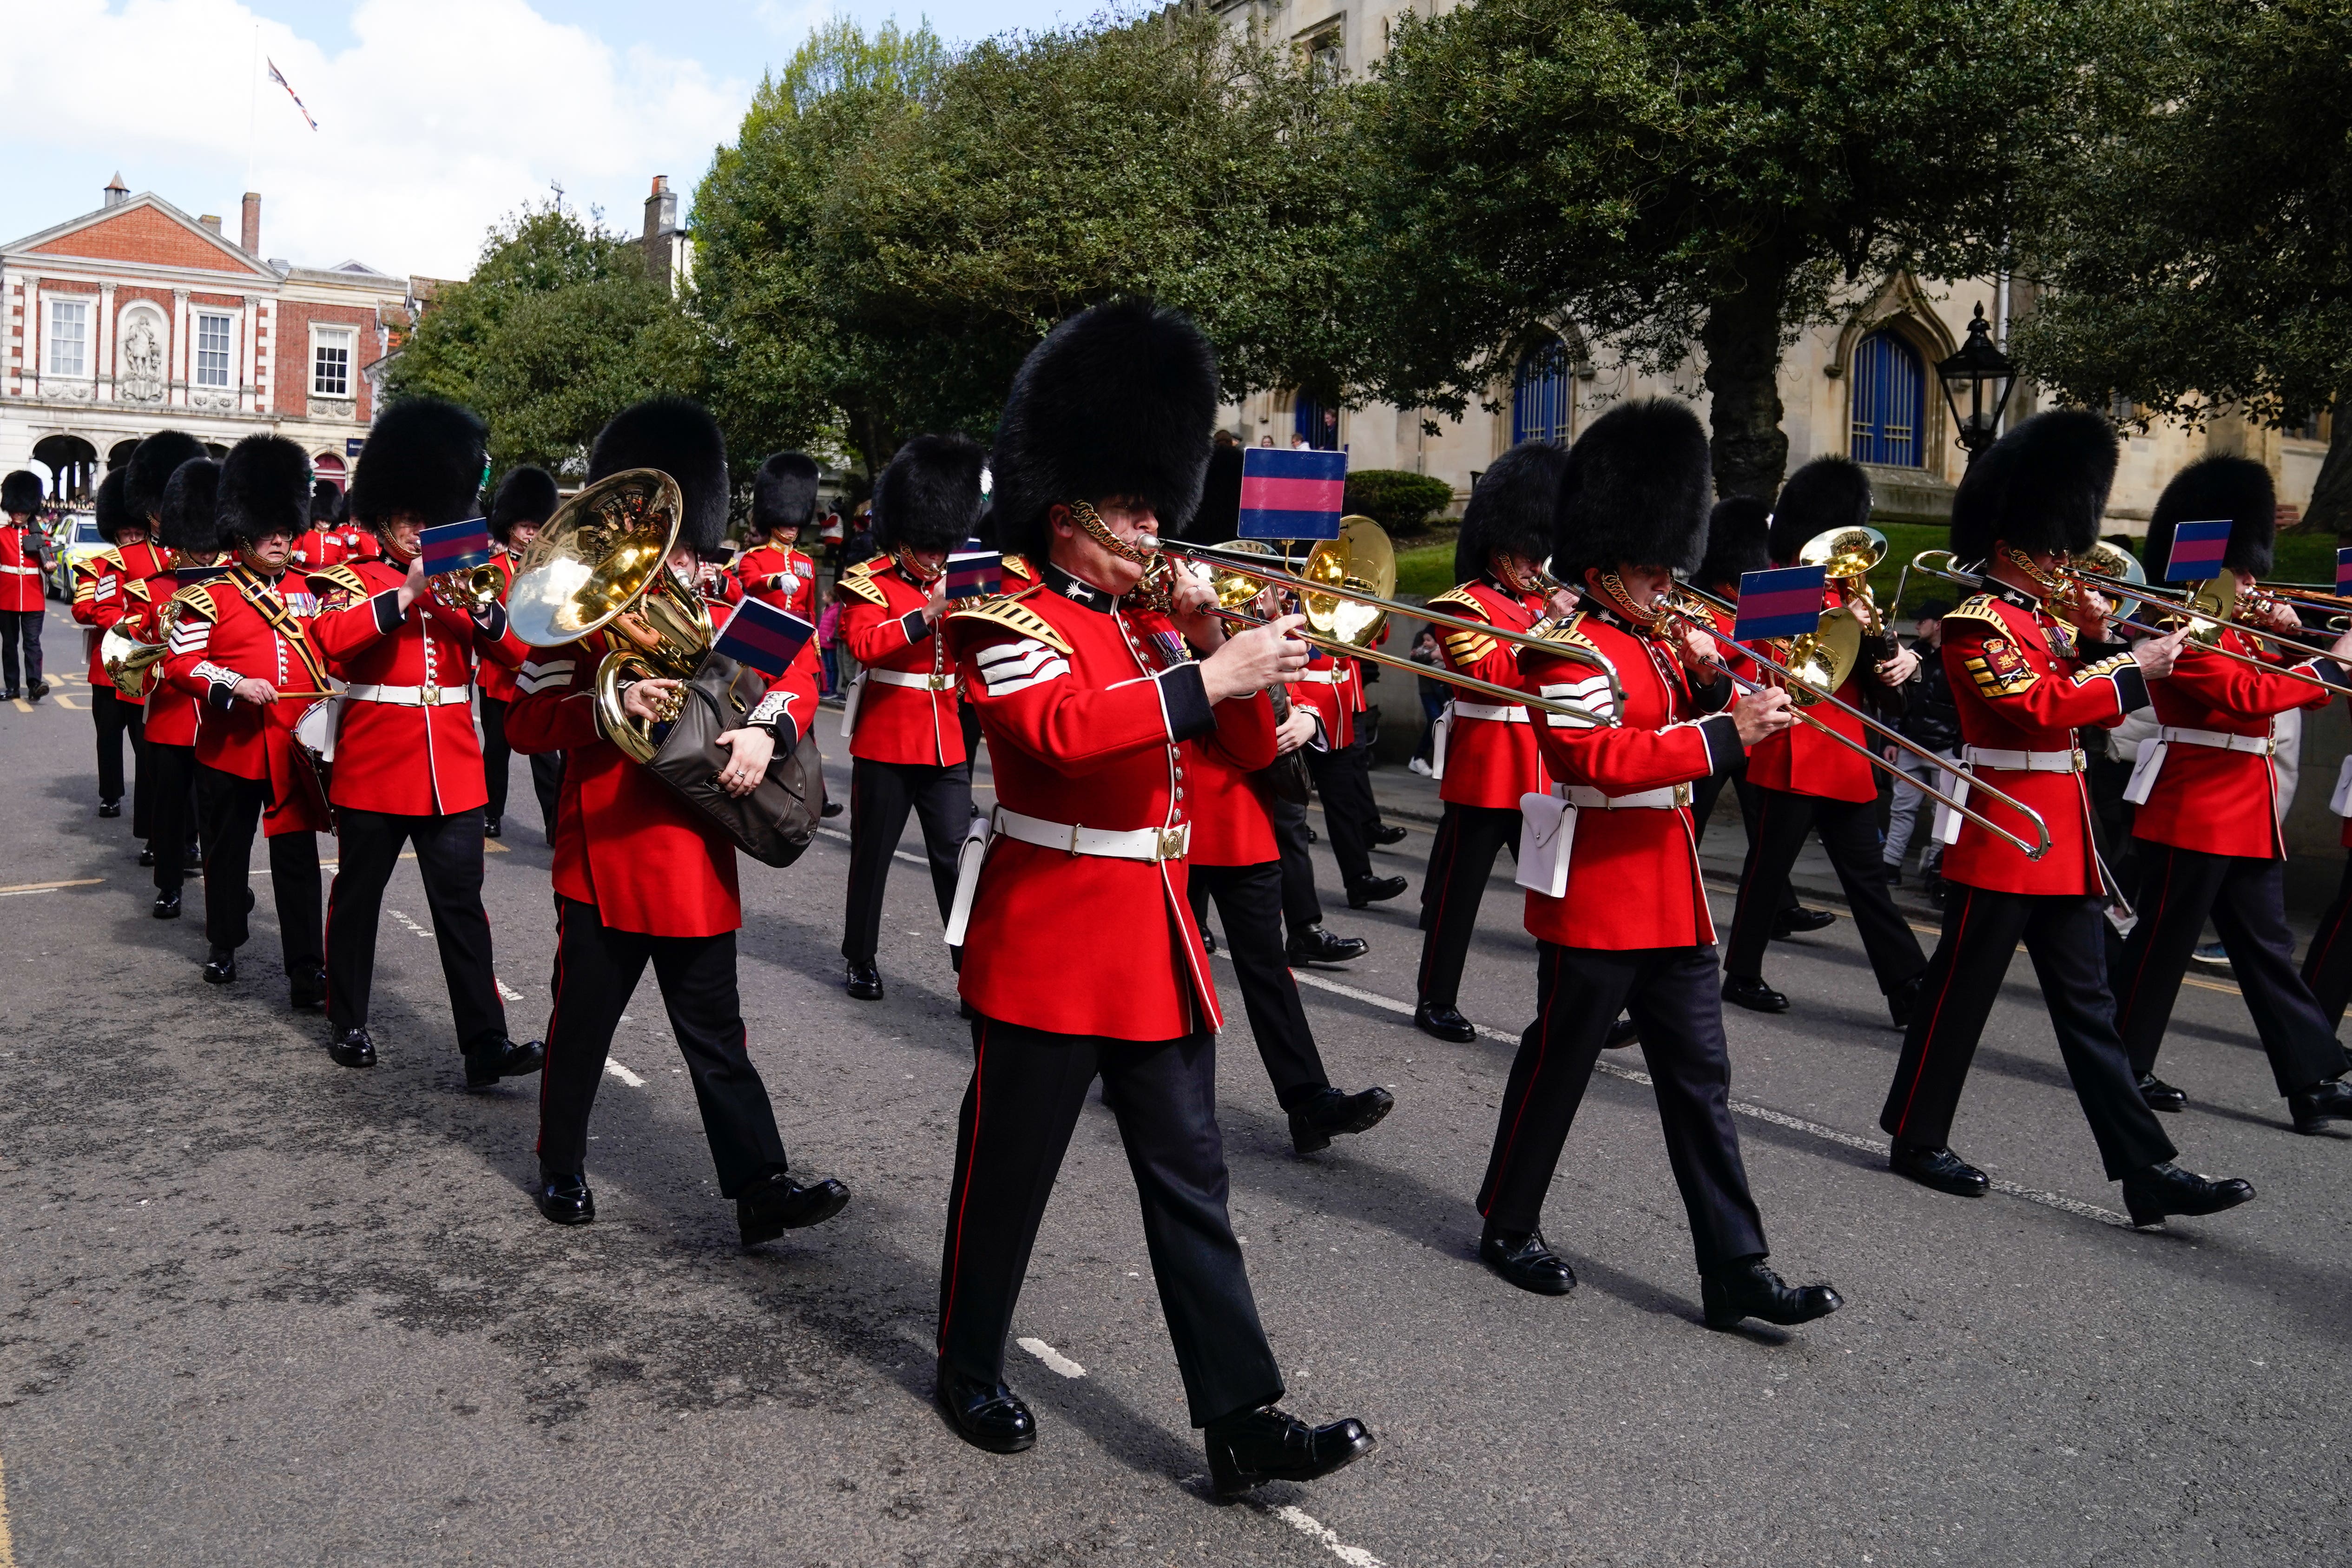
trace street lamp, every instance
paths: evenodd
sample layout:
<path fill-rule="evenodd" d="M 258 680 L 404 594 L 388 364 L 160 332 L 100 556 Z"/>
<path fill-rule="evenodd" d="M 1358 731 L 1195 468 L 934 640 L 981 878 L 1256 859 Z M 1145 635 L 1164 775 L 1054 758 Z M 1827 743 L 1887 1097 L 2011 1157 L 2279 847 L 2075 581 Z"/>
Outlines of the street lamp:
<path fill-rule="evenodd" d="M 1936 368 L 1956 423 L 1958 436 L 1971 463 L 1997 438 L 2003 412 L 2015 383 L 2016 367 L 1993 343 L 1982 303 L 1978 303 L 1964 344 L 1954 354 L 1939 362 Z"/>

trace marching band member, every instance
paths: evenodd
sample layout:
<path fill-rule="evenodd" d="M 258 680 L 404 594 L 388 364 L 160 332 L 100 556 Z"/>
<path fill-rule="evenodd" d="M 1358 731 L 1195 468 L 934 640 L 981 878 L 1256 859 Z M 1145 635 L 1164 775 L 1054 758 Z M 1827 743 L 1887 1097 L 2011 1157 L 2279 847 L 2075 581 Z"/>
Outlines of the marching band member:
<path fill-rule="evenodd" d="M 1895 909 L 1884 868 L 1877 820 L 1877 772 L 1866 757 L 1810 724 L 1797 724 L 1757 748 L 1746 769 L 1757 815 L 1725 954 L 1724 1000 L 1759 1012 L 1786 1012 L 1790 999 L 1761 978 L 1763 956 L 1790 895 L 1789 877 L 1808 836 L 1818 837 L 1836 873 L 1895 1026 L 1906 1025 L 1927 961 L 1906 920 Z M 1826 531 L 1866 525 L 1873 503 L 1870 482 L 1859 465 L 1842 456 L 1817 457 L 1796 471 L 1783 487 L 1769 522 L 1769 543 L 1776 566 L 1793 565 L 1805 542 Z M 1857 668 L 1834 695 L 1851 707 L 1863 703 L 1862 680 L 1898 689 L 1917 670 L 1917 655 L 1900 648 L 1866 673 Z M 1823 702 L 1808 710 L 1812 718 L 1859 746 L 1871 743 L 1859 717 Z M 1850 597 L 1843 584 L 1832 579 L 1826 587 L 1823 609 L 1840 608 Z"/>
<path fill-rule="evenodd" d="M 753 595 L 814 626 L 816 619 L 816 567 L 813 559 L 796 548 L 797 540 L 814 514 L 820 479 L 819 466 L 804 453 L 788 450 L 769 456 L 756 475 L 743 551 L 732 565 L 729 598 Z"/>
<path fill-rule="evenodd" d="M 2154 1067 L 2189 959 L 2210 914 L 2230 955 L 2231 966 L 2298 1132 L 2313 1132 L 2330 1121 L 2352 1119 L 2352 1088 L 2338 1080 L 2348 1064 L 2331 1024 L 2297 970 L 2284 907 L 2284 858 L 2271 733 L 2274 714 L 2326 706 L 2332 693 L 2282 668 L 2274 675 L 2201 648 L 2191 640 L 2169 677 L 2153 684 L 2151 697 L 2161 727 L 2142 751 L 2125 798 L 2136 804 L 2131 832 L 2142 843 L 2137 916 L 2114 980 L 2117 1028 L 2144 1096 L 2153 1110 L 2180 1110 L 2186 1096 L 2154 1077 Z M 2246 587 L 2272 571 L 2275 496 L 2267 468 L 2243 457 L 2212 457 L 2190 465 L 2171 479 L 2154 508 L 2145 548 L 2147 563 L 2166 563 L 2178 522 L 2227 518 L 2232 521 L 2222 564 Z M 2352 668 L 2352 634 L 2345 635 L 2326 657 L 2295 667 L 2340 684 Z M 2264 645 L 2226 628 L 2218 646 L 2244 654 Z M 2281 605 L 2270 611 L 2271 629 L 2292 632 L 2300 626 L 2293 611 Z"/>
<path fill-rule="evenodd" d="M 103 637 L 128 612 L 136 595 L 144 595 L 149 571 L 133 577 L 124 552 L 147 552 L 145 519 L 131 519 L 124 495 L 128 469 L 117 468 L 102 479 L 93 498 L 95 525 L 107 548 L 73 564 L 72 619 L 83 626 L 97 752 L 100 803 L 97 815 L 103 818 L 119 817 L 125 787 L 123 744 L 127 733 L 135 764 L 142 752 L 141 704 L 120 697 L 104 665 Z M 138 781 L 141 794 L 134 798 L 134 836 L 146 837 L 143 766 Z"/>
<path fill-rule="evenodd" d="M 176 918 L 184 872 L 198 859 L 193 746 L 196 720 L 194 700 L 163 679 L 160 664 L 151 668 L 135 742 L 140 775 L 133 788 L 133 833 L 146 844 L 140 863 L 160 867 L 159 837 L 173 844 L 183 864 L 170 872 L 170 912 L 158 902 L 158 918 Z M 162 626 L 163 613 L 179 586 L 173 554 L 163 536 L 163 520 L 171 479 L 188 462 L 208 457 L 206 447 L 189 433 L 167 428 L 142 440 L 121 469 L 126 477 L 121 494 L 130 526 L 144 525 L 148 542 L 117 549 L 126 571 L 116 583 L 121 609 L 101 605 L 101 617 L 139 641 L 160 645 L 168 637 Z M 178 756 L 183 797 L 173 818 L 179 837 L 175 840 L 158 834 L 161 789 L 150 787 L 147 770 L 159 716 L 169 737 L 183 748 Z M 216 469 L 197 482 L 195 495 L 209 534 L 216 497 Z M 166 886 L 158 871 L 158 893 Z"/>
<path fill-rule="evenodd" d="M 952 611 L 948 632 L 986 735 L 999 785 L 994 839 L 978 869 L 961 993 L 971 1010 L 976 1065 L 961 1110 L 943 1247 L 938 1394 L 959 1432 L 978 1447 L 1010 1454 L 1035 1442 L 1034 1416 L 1003 1381 L 1004 1343 L 1039 1221 L 1090 1084 L 1099 1075 L 1139 1194 L 1146 1240 L 1195 1427 L 1204 1428 L 1212 1487 L 1222 1497 L 1275 1479 L 1307 1480 L 1350 1462 L 1373 1446 L 1360 1421 L 1310 1427 L 1274 1405 L 1284 1391 L 1226 1211 L 1227 1176 L 1214 1110 L 1215 992 L 1186 892 L 1186 842 L 1197 797 L 1196 742 L 1232 734 L 1237 754 L 1264 750 L 1274 720 L 1263 689 L 1303 667 L 1305 646 L 1284 636 L 1295 619 L 1226 637 L 1206 585 L 1186 574 L 1177 586 L 1172 627 L 1206 654 L 1196 661 L 1122 603 L 1148 560 L 1139 538 L 1181 528 L 1199 499 L 1219 392 L 1211 347 L 1182 316 L 1136 300 L 1096 308 L 1060 323 L 1024 362 L 1003 409 L 992 464 L 998 525 L 1042 574 L 1039 586 Z"/>
<path fill-rule="evenodd" d="M 1688 805 L 1693 783 L 1727 773 L 1744 753 L 1792 721 L 1787 694 L 1772 689 L 1740 695 L 1705 661 L 1717 655 L 1715 639 L 1659 612 L 1675 571 L 1696 565 L 1706 521 L 1707 440 L 1696 416 L 1683 405 L 1650 398 L 1616 405 L 1590 425 L 1571 451 L 1549 555 L 1580 596 L 1552 636 L 1607 661 L 1623 692 L 1619 728 L 1549 713 L 1533 729 L 1564 809 L 1557 838 L 1567 861 L 1559 896 L 1530 888 L 1524 922 L 1539 945 L 1536 1021 L 1526 1029 L 1506 1088 L 1489 1165 L 1479 1195 L 1482 1258 L 1507 1281 L 1537 1294 L 1568 1294 L 1575 1275 L 1544 1241 L 1540 1214 L 1564 1143 L 1612 1021 L 1627 1009 L 1638 1026 L 1697 1258 L 1706 1325 L 1725 1330 L 1751 1316 L 1788 1326 L 1827 1315 L 1843 1303 L 1827 1284 L 1788 1287 L 1773 1270 L 1728 1107 L 1728 1061 L 1715 975 L 1714 935 Z M 1533 648 L 1520 652 L 1521 686 L 1538 696 L 1590 706 L 1612 702 L 1608 677 Z"/>
<path fill-rule="evenodd" d="M 306 575 L 341 563 L 344 552 L 335 524 L 342 494 L 332 482 L 321 479 L 313 482 L 309 509 L 310 527 L 297 537 L 289 559 L 293 570 Z"/>
<path fill-rule="evenodd" d="M 152 911 L 156 919 L 179 919 L 185 877 L 201 869 L 195 742 L 202 720 L 196 697 L 168 679 L 168 656 L 151 671 L 144 711 L 143 727 L 152 833 L 142 862 L 152 867 L 156 894 Z M 178 594 L 199 581 L 226 573 L 216 519 L 220 462 L 202 456 L 183 463 L 167 479 L 154 527 L 155 536 L 173 560 L 173 570 L 149 581 L 149 600 L 119 621 L 126 635 L 151 645 L 169 647 L 180 639 Z"/>
<path fill-rule="evenodd" d="M 1942 927 L 1880 1121 L 1893 1139 L 1889 1168 L 1917 1184 L 1957 1195 L 1981 1196 L 1990 1181 L 1948 1148 L 1950 1128 L 1974 1051 L 2021 938 L 2033 960 L 2065 1065 L 2111 1180 L 2120 1180 L 2132 1222 L 2147 1226 L 2169 1215 L 2209 1215 L 2252 1199 L 2253 1189 L 2242 1180 L 2213 1181 L 2174 1165 L 2175 1150 L 2142 1098 L 2117 1033 L 2105 973 L 2102 874 L 2090 843 L 2090 809 L 2075 729 L 2107 725 L 2148 702 L 2148 684 L 2171 673 L 2185 633 L 2144 640 L 2126 652 L 2106 646 L 2103 603 L 2085 595 L 2071 628 L 2053 615 L 2046 598 L 2063 586 L 2054 573 L 2094 542 L 2116 461 L 2117 437 L 2098 413 L 2052 410 L 2017 424 L 1969 467 L 1955 499 L 1950 538 L 1956 561 L 1982 561 L 1984 590 L 1946 617 L 1941 649 L 1960 721 L 1964 763 L 2042 817 L 2052 847 L 2039 862 L 1956 813 L 1940 817 L 1948 891 Z M 1982 813 L 2030 834 L 2027 822 L 1983 796 Z"/>
<path fill-rule="evenodd" d="M 1436 1037 L 1463 1043 L 1475 1038 L 1475 1026 L 1458 1010 L 1458 992 L 1480 902 L 1496 855 L 1520 833 L 1520 796 L 1548 787 L 1527 707 L 1456 696 L 1449 702 L 1439 740 L 1442 813 L 1423 884 L 1420 927 L 1426 933 L 1417 980 L 1416 1026 Z M 1505 452 L 1481 478 L 1465 509 L 1454 561 L 1458 586 L 1428 601 L 1436 610 L 1525 633 L 1546 610 L 1540 571 L 1549 551 L 1556 502 L 1569 459 L 1564 447 L 1529 440 Z M 1519 676 L 1515 646 L 1476 632 L 1439 628 L 1440 647 L 1449 668 L 1492 682 L 1516 686 Z"/>
<path fill-rule="evenodd" d="M 843 943 L 848 994 L 861 1000 L 879 1000 L 884 993 L 876 961 L 883 899 L 891 861 L 910 809 L 919 817 L 937 903 L 944 922 L 954 897 L 958 853 L 971 816 L 971 764 L 959 715 L 956 670 L 935 628 L 947 605 L 946 559 L 978 524 L 984 452 L 961 436 L 917 436 L 903 445 L 877 482 L 873 526 L 880 563 L 867 573 L 845 574 L 839 584 L 844 640 L 864 669 L 844 715 L 852 754 L 851 852 Z"/>
<path fill-rule="evenodd" d="M 29 470 L 19 469 L 0 479 L 0 681 L 5 681 L 0 700 L 13 700 L 27 694 L 37 702 L 49 690 L 43 675 L 41 631 L 47 610 L 41 564 L 42 536 L 37 521 L 45 495 L 40 479 Z"/>
<path fill-rule="evenodd" d="M 502 577 L 501 603 L 511 586 L 520 556 L 558 506 L 558 487 L 552 476 L 532 465 L 520 465 L 503 478 L 495 492 L 487 522 L 497 549 L 493 559 Z M 511 749 L 505 733 L 505 717 L 517 694 L 515 670 L 499 658 L 485 658 L 478 662 L 481 737 L 488 799 L 484 813 L 486 837 L 499 838 L 509 784 Z M 530 757 L 530 769 L 546 835 L 551 842 L 562 760 L 560 752 Z"/>
<path fill-rule="evenodd" d="M 331 826 L 298 771 L 308 766 L 294 754 L 293 725 L 303 708 L 327 687 L 325 660 L 311 637 L 312 598 L 287 571 L 289 551 L 306 516 L 310 467 L 302 449 L 283 437 L 256 435 L 241 440 L 218 468 L 215 541 L 234 548 L 237 560 L 224 576 L 178 590 L 164 676 L 203 706 L 194 742 L 205 868 L 208 984 L 226 984 L 237 979 L 236 951 L 249 939 L 249 849 L 257 826 L 265 832 L 291 1006 L 310 1012 L 325 1001 L 316 832 Z M 194 554 L 205 552 L 193 519 L 179 531 Z M 173 474 L 175 489 L 193 462 Z"/>
<path fill-rule="evenodd" d="M 1305 747 L 1306 763 L 1323 804 L 1325 822 L 1349 908 L 1361 909 L 1403 893 L 1409 885 L 1403 876 L 1377 877 L 1369 858 L 1371 846 L 1383 832 L 1370 784 L 1368 754 L 1360 744 L 1359 720 L 1364 707 L 1358 660 L 1318 649 L 1293 691 L 1294 699 L 1310 706 L 1320 721 L 1320 742 Z"/>
<path fill-rule="evenodd" d="M 650 963 L 692 1082 L 723 1196 L 735 1202 L 740 1239 L 748 1247 L 837 1215 L 851 1194 L 835 1179 L 805 1184 L 791 1173 L 768 1094 L 750 1055 L 740 996 L 735 938 L 741 918 L 734 843 L 602 733 L 595 699 L 596 667 L 620 637 L 602 631 L 559 648 L 535 648 L 521 669 L 508 731 L 518 752 L 566 752 L 552 873 L 558 923 L 537 1150 L 541 1174 L 533 1200 L 548 1221 L 568 1225 L 592 1222 L 595 1206 L 584 1173 L 589 1120 L 618 1020 Z M 698 550 L 716 549 L 725 531 L 729 498 L 724 441 L 709 414 L 690 401 L 665 396 L 625 409 L 599 435 L 591 451 L 589 482 L 635 468 L 656 468 L 678 482 L 685 507 L 669 569 L 687 581 L 695 575 Z M 791 752 L 816 705 L 814 649 L 807 647 L 737 729 L 720 735 L 733 757 L 719 784 L 738 796 L 757 788 L 773 754 Z M 629 686 L 624 700 L 631 714 L 651 721 L 678 683 L 649 679 Z"/>
<path fill-rule="evenodd" d="M 421 531 L 473 517 L 486 465 L 484 426 L 469 411 L 435 398 L 411 397 L 394 404 L 376 418 L 352 479 L 351 513 L 375 533 L 380 550 L 311 574 L 320 601 L 314 634 L 336 674 L 349 681 L 340 703 L 331 795 L 341 850 L 327 910 L 329 1058 L 345 1068 L 372 1068 L 377 1058 L 368 1022 L 382 896 L 404 847 L 415 848 L 470 1089 L 539 1069 L 541 1046 L 512 1042 L 495 979 L 490 931 L 482 901 L 486 789 L 481 752 L 470 714 L 475 658 L 520 663 L 525 647 L 509 633 L 504 605 L 495 600 L 470 614 L 442 603 L 430 590 L 419 552 Z"/>

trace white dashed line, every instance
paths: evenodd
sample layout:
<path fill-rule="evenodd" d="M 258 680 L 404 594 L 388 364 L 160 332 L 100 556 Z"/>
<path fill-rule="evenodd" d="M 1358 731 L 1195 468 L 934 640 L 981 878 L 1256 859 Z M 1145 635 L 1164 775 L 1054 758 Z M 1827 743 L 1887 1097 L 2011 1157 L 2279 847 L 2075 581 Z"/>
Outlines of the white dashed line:
<path fill-rule="evenodd" d="M 523 1000 L 523 994 L 509 986 L 501 980 L 493 980 L 502 999 L 508 1002 L 515 1002 Z"/>
<path fill-rule="evenodd" d="M 431 938 L 435 934 L 430 929 L 420 925 L 404 913 L 396 910 L 387 910 L 412 933 L 424 938 Z"/>
<path fill-rule="evenodd" d="M 1014 1342 L 1043 1363 L 1048 1369 L 1067 1379 L 1076 1379 L 1086 1376 L 1085 1367 L 1058 1352 L 1043 1340 L 1033 1337 L 1021 1337 Z"/>
<path fill-rule="evenodd" d="M 631 1088 L 643 1088 L 646 1080 L 635 1072 L 616 1061 L 608 1058 L 605 1069 L 607 1075 L 615 1078 Z"/>
<path fill-rule="evenodd" d="M 1296 1506 L 1283 1505 L 1263 1510 L 1315 1541 L 1350 1568 L 1385 1568 L 1381 1560 L 1364 1549 L 1343 1544 L 1335 1532 Z"/>

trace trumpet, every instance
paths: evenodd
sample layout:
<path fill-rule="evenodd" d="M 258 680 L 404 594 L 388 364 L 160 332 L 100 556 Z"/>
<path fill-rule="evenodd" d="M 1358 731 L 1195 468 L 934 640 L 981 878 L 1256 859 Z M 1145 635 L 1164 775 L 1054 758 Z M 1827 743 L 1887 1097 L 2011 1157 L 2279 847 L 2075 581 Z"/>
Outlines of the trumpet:
<path fill-rule="evenodd" d="M 499 599 L 506 587 L 506 578 L 494 562 L 429 575 L 425 580 L 429 593 L 437 603 L 470 616 L 480 615 Z"/>

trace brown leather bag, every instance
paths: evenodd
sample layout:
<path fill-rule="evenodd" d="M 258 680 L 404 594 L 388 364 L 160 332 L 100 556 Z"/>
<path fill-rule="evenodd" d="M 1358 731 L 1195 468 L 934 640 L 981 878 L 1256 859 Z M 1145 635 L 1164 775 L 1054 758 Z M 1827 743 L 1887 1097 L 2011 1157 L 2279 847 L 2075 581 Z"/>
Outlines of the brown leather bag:
<path fill-rule="evenodd" d="M 680 705 L 648 766 L 657 778 L 723 830 L 743 851 L 765 864 L 781 868 L 793 864 L 807 848 L 825 801 L 821 756 L 813 736 L 804 728 L 792 752 L 774 756 L 761 783 L 748 796 L 729 795 L 718 780 L 732 753 L 716 737 L 738 727 L 766 689 L 765 679 L 721 655 L 709 654 L 682 689 Z"/>

